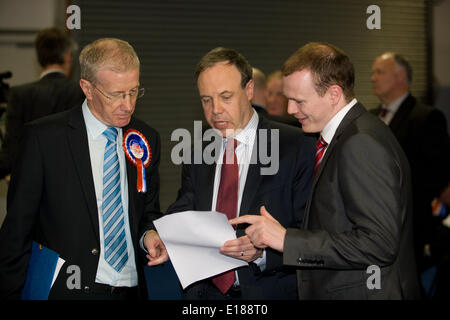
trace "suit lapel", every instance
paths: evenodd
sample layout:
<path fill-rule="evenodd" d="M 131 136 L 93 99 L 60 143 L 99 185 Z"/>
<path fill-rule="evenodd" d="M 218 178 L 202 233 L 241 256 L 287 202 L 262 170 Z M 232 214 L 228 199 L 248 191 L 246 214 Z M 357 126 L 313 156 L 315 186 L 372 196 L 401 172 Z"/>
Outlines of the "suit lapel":
<path fill-rule="evenodd" d="M 68 137 L 69 147 L 71 151 L 73 160 L 80 182 L 87 206 L 89 215 L 96 238 L 99 240 L 99 231 L 98 212 L 96 202 L 95 188 L 93 179 L 88 142 L 87 132 L 82 112 L 82 108 L 80 107 L 72 110 L 69 116 L 68 129 Z"/>
<path fill-rule="evenodd" d="M 345 131 L 349 124 L 353 122 L 356 118 L 360 117 L 363 113 L 367 112 L 365 108 L 359 103 L 358 103 L 350 109 L 341 122 L 338 127 L 328 147 L 317 172 L 313 180 L 305 210 L 305 217 L 303 221 L 303 226 L 305 229 L 308 225 L 309 215 L 310 211 L 310 207 L 316 186 L 325 167 L 330 157 L 333 153 L 336 146 L 339 142 L 340 138 Z"/>
<path fill-rule="evenodd" d="M 198 198 L 198 207 L 196 210 L 206 211 L 210 211 L 212 208 L 212 203 L 214 184 L 214 180 L 216 168 L 216 161 L 215 163 L 210 165 L 206 164 L 198 165 L 193 165 L 199 170 L 198 175 L 198 179 L 200 194 Z"/>
<path fill-rule="evenodd" d="M 404 100 L 395 114 L 389 125 L 389 126 L 396 135 L 399 129 L 399 128 L 404 127 L 404 123 L 408 121 L 408 116 L 411 112 L 415 104 L 415 98 L 410 95 L 408 95 L 408 97 Z"/>
<path fill-rule="evenodd" d="M 135 239 L 138 231 L 138 226 L 136 223 L 136 219 L 137 211 L 136 207 L 137 185 L 137 168 L 128 160 L 125 155 L 126 171 L 127 175 L 128 195 L 128 216 L 130 228 L 131 236 L 132 234 L 132 239 Z M 128 129 L 133 128 L 134 122 L 132 118 L 129 124 L 122 128 L 122 139 L 124 139 L 125 134 Z"/>

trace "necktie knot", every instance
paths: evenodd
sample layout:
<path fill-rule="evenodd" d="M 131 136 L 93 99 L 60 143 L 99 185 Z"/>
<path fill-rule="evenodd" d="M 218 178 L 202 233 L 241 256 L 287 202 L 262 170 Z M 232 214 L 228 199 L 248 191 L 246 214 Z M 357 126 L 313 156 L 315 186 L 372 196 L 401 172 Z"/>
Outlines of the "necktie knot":
<path fill-rule="evenodd" d="M 322 136 L 321 135 L 317 142 L 316 148 L 316 152 L 320 150 L 322 148 L 327 147 L 328 143 L 324 140 Z"/>
<path fill-rule="evenodd" d="M 108 127 L 103 133 L 103 135 L 105 135 L 109 142 L 115 143 L 115 142 L 117 138 L 118 132 L 116 128 L 112 127 Z"/>
<path fill-rule="evenodd" d="M 233 138 L 228 138 L 226 142 L 226 151 L 234 152 L 236 150 L 238 143 L 238 141 L 237 140 Z"/>
<path fill-rule="evenodd" d="M 380 118 L 384 118 L 386 115 L 388 111 L 388 109 L 383 107 L 381 110 L 380 114 Z"/>

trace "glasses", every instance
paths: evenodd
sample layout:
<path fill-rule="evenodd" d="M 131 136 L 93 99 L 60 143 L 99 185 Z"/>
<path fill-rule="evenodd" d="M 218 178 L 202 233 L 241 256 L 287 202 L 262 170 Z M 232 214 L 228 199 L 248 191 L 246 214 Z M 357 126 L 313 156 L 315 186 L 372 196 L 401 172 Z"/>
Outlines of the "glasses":
<path fill-rule="evenodd" d="M 105 93 L 93 84 L 91 83 L 94 88 L 98 90 L 101 94 L 113 103 L 116 103 L 122 100 L 125 100 L 127 95 L 129 95 L 132 101 L 137 100 L 137 99 L 142 97 L 145 93 L 145 88 L 137 88 L 131 89 L 129 93 L 122 92 L 107 94 Z"/>

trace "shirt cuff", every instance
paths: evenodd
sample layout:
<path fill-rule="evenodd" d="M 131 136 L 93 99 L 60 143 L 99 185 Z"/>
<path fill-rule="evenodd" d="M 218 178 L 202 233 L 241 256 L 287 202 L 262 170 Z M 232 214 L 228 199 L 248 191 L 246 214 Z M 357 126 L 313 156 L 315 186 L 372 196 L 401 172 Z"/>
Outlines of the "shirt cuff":
<path fill-rule="evenodd" d="M 149 230 L 145 231 L 140 239 L 139 243 L 141 248 L 144 252 L 148 253 L 147 249 L 144 246 L 144 240 L 145 236 L 148 231 Z"/>
<path fill-rule="evenodd" d="M 253 261 L 260 269 L 262 273 L 266 268 L 266 251 L 264 248 L 262 257 L 259 258 Z"/>

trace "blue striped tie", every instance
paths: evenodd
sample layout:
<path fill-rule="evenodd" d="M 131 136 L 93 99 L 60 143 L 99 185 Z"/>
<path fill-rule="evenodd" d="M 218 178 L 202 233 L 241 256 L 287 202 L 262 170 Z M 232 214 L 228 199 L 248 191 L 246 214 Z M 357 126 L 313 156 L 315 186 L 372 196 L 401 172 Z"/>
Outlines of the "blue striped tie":
<path fill-rule="evenodd" d="M 128 260 L 127 245 L 125 234 L 123 209 L 121 196 L 120 179 L 120 170 L 119 161 L 116 149 L 117 128 L 112 127 L 108 127 L 103 133 L 107 138 L 104 156 L 103 173 L 103 195 L 102 210 L 104 241 L 104 259 L 119 273 Z"/>

